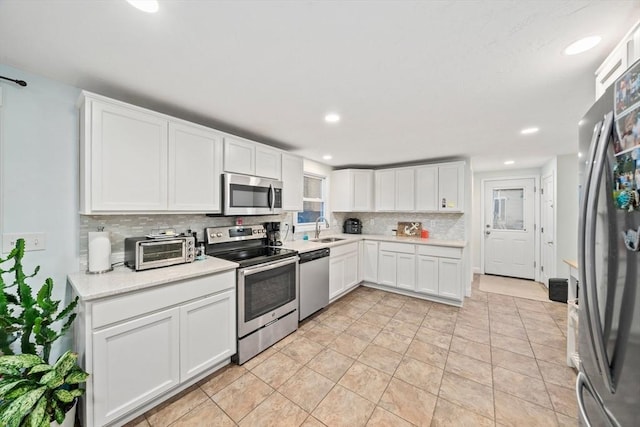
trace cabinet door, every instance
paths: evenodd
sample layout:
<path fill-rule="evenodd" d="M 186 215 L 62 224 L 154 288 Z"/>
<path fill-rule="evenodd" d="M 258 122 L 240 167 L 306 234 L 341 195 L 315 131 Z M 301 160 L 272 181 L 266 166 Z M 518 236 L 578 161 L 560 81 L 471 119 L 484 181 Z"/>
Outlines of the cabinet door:
<path fill-rule="evenodd" d="M 355 286 L 359 283 L 358 278 L 358 273 L 359 261 L 358 252 L 356 251 L 345 255 L 344 274 L 344 290 L 347 290 Z"/>
<path fill-rule="evenodd" d="M 415 260 L 415 255 L 411 254 L 404 254 L 400 253 L 396 255 L 396 263 L 397 267 L 396 276 L 396 283 L 398 288 L 415 291 L 415 279 L 416 275 Z"/>
<path fill-rule="evenodd" d="M 627 53 L 627 44 L 623 43 L 607 57 L 607 61 L 599 67 L 596 75 L 595 96 L 596 100 L 603 94 L 604 94 L 607 88 L 626 71 L 627 67 L 632 61 L 628 62 Z"/>
<path fill-rule="evenodd" d="M 416 291 L 418 292 L 435 295 L 439 295 L 439 290 L 438 283 L 439 279 L 438 266 L 439 262 L 437 257 L 422 255 L 417 255 L 417 276 Z"/>
<path fill-rule="evenodd" d="M 251 175 L 255 175 L 255 145 L 253 142 L 230 137 L 225 137 L 224 140 L 224 165 L 223 165 L 225 172 L 238 173 Z"/>
<path fill-rule="evenodd" d="M 395 193 L 396 189 L 395 180 L 395 170 L 382 170 L 378 171 L 375 171 L 375 192 L 376 190 L 375 205 L 376 211 L 391 211 L 395 210 Z"/>
<path fill-rule="evenodd" d="M 154 211 L 167 209 L 167 133 L 168 121 L 164 117 L 124 105 L 92 100 L 91 133 L 91 208 L 95 211 Z"/>
<path fill-rule="evenodd" d="M 416 211 L 438 211 L 438 166 L 426 166 L 416 168 L 415 182 L 416 182 L 415 194 L 416 200 Z"/>
<path fill-rule="evenodd" d="M 331 209 L 335 212 L 351 212 L 353 205 L 352 200 L 353 190 L 352 175 L 350 170 L 338 170 L 331 173 L 330 187 Z"/>
<path fill-rule="evenodd" d="M 378 283 L 389 286 L 396 286 L 396 254 L 393 252 L 379 251 L 378 266 Z"/>
<path fill-rule="evenodd" d="M 255 175 L 280 180 L 281 178 L 281 167 L 282 155 L 281 151 L 260 145 L 256 145 L 255 154 Z"/>
<path fill-rule="evenodd" d="M 364 241 L 363 260 L 363 280 L 369 282 L 378 283 L 378 242 L 372 241 Z"/>
<path fill-rule="evenodd" d="M 235 290 L 229 290 L 180 307 L 180 381 L 185 381 L 235 354 L 236 350 L 236 322 L 235 309 L 236 305 Z"/>
<path fill-rule="evenodd" d="M 179 384 L 179 309 L 175 308 L 152 314 L 93 333 L 94 370 L 91 374 L 93 383 L 94 425 L 102 426 L 133 410 Z"/>
<path fill-rule="evenodd" d="M 445 297 L 460 300 L 462 299 L 461 272 L 461 261 L 458 259 L 440 258 L 438 268 L 439 272 L 439 295 Z"/>
<path fill-rule="evenodd" d="M 169 123 L 169 133 L 168 206 L 168 210 L 214 213 L 221 213 L 220 198 L 220 184 L 222 169 L 222 139 L 218 133 L 202 128 L 181 123 L 173 123 Z"/>
<path fill-rule="evenodd" d="M 464 212 L 464 164 L 453 164 L 448 165 L 439 166 L 438 177 L 439 210 L 450 212 Z"/>
<path fill-rule="evenodd" d="M 373 210 L 373 171 L 367 170 L 353 170 L 353 184 L 351 188 L 353 189 L 353 205 L 351 210 L 357 212 L 368 212 Z"/>
<path fill-rule="evenodd" d="M 344 291 L 345 287 L 345 281 L 344 283 L 346 265 L 345 267 L 345 258 L 342 256 L 338 257 L 330 257 L 330 293 L 329 297 L 331 299 L 340 294 Z"/>
<path fill-rule="evenodd" d="M 396 171 L 396 182 L 395 189 L 396 199 L 395 210 L 400 211 L 415 211 L 415 181 L 414 168 L 409 169 L 400 169 Z"/>
<path fill-rule="evenodd" d="M 304 181 L 303 158 L 284 153 L 282 155 L 282 180 L 283 184 L 282 203 L 282 209 L 285 211 L 291 211 L 298 212 L 303 210 L 303 189 Z"/>

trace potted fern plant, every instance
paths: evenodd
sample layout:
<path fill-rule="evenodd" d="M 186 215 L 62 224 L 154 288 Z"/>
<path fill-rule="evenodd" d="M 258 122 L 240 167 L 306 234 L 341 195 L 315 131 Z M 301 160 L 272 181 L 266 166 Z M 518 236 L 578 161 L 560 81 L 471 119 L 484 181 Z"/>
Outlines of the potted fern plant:
<path fill-rule="evenodd" d="M 48 426 L 53 422 L 60 424 L 67 418 L 73 426 L 76 399 L 85 392 L 80 386 L 88 376 L 77 364 L 77 354 L 67 351 L 53 364 L 48 364 L 53 343 L 68 331 L 76 317 L 74 310 L 77 305 L 77 297 L 60 311 L 60 300 L 52 300 L 53 281 L 48 277 L 35 295 L 26 281 L 38 274 L 39 266 L 30 274 L 25 274 L 23 266 L 24 250 L 24 240 L 18 239 L 15 247 L 5 260 L 0 258 L 0 351 L 3 355 L 0 359 L 0 426 Z M 13 265 L 6 270 L 3 265 L 11 261 Z M 11 281 L 5 281 L 5 275 L 14 277 Z M 59 331 L 54 327 L 60 323 Z M 73 415 L 66 415 L 72 409 Z"/>

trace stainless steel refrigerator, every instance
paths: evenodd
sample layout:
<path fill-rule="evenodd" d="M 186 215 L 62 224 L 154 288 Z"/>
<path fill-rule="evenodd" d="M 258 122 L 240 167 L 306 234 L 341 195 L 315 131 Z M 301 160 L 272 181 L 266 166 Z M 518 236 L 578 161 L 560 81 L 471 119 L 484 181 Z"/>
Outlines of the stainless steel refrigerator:
<path fill-rule="evenodd" d="M 614 99 L 618 98 L 617 81 L 591 108 L 579 124 L 579 171 L 580 193 L 578 254 L 579 274 L 579 328 L 578 351 L 581 362 L 576 384 L 580 424 L 588 426 L 640 426 L 640 292 L 638 288 L 640 281 L 639 237 L 640 233 L 640 145 L 634 146 L 636 129 L 623 127 L 619 114 L 614 118 Z"/>

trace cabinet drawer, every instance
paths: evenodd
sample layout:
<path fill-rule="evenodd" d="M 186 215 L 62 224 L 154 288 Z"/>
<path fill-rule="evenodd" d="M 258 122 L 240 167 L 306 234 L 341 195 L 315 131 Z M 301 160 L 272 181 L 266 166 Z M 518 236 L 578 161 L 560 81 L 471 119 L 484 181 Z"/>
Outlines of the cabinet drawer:
<path fill-rule="evenodd" d="M 414 254 L 415 252 L 415 246 L 411 244 L 399 243 L 385 242 L 381 242 L 379 246 L 379 250 L 384 251 Z"/>
<path fill-rule="evenodd" d="M 334 246 L 330 248 L 330 253 L 331 257 L 334 257 L 346 254 L 350 252 L 358 252 L 359 248 L 358 247 L 358 242 L 352 242 L 354 243 L 343 244 L 345 245 Z"/>
<path fill-rule="evenodd" d="M 447 247 L 439 246 L 418 245 L 418 249 L 417 251 L 419 255 L 436 256 L 436 257 L 453 258 L 460 259 L 462 256 L 462 248 Z"/>
<path fill-rule="evenodd" d="M 117 322 L 176 305 L 225 290 L 235 288 L 235 270 L 184 280 L 154 288 L 107 299 L 97 302 L 93 305 L 92 312 L 93 317 L 92 328 L 96 329 Z"/>

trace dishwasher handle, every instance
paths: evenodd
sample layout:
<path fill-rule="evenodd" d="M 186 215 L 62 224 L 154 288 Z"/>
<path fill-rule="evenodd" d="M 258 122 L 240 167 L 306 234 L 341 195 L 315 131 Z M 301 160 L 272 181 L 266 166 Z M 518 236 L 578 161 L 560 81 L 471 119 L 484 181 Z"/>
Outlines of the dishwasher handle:
<path fill-rule="evenodd" d="M 321 249 L 299 254 L 299 264 L 302 264 L 306 262 L 314 261 L 314 260 L 330 256 L 330 248 L 325 248 Z"/>

